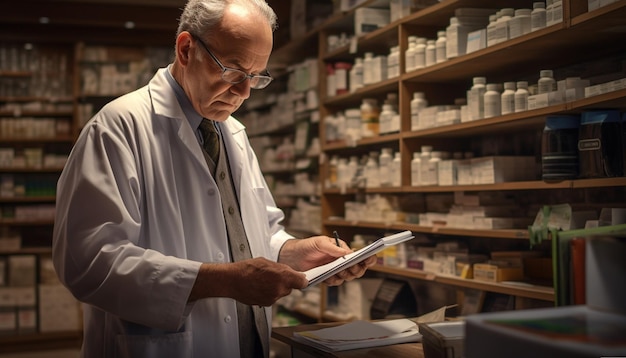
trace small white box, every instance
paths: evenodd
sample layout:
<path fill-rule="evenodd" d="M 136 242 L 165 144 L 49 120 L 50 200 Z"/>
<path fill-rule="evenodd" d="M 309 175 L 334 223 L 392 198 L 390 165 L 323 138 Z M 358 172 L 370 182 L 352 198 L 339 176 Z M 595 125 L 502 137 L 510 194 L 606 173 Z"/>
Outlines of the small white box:
<path fill-rule="evenodd" d="M 535 158 L 530 156 L 492 156 L 471 159 L 472 184 L 491 184 L 505 182 L 531 180 L 535 179 Z"/>
<path fill-rule="evenodd" d="M 9 276 L 8 283 L 10 286 L 21 287 L 30 287 L 36 284 L 36 255 L 11 255 L 8 259 L 8 266 Z"/>
<path fill-rule="evenodd" d="M 0 287 L 0 332 L 12 332 L 16 330 L 17 326 L 16 296 L 14 288 L 4 287 Z"/>
<path fill-rule="evenodd" d="M 459 160 L 442 160 L 438 166 L 438 179 L 439 185 L 457 185 L 457 167 Z"/>
<path fill-rule="evenodd" d="M 359 36 L 366 33 L 374 31 L 379 28 L 383 27 L 389 24 L 390 20 L 390 10 L 386 9 L 370 8 L 365 7 L 357 9 L 354 16 L 355 35 Z"/>
<path fill-rule="evenodd" d="M 457 164 L 457 185 L 471 185 L 473 181 L 472 178 L 472 163 L 470 158 L 465 160 L 460 160 Z"/>
<path fill-rule="evenodd" d="M 67 331 L 75 331 L 81 329 L 81 322 L 80 307 L 77 301 L 63 285 L 46 285 L 40 284 L 39 289 L 40 305 L 39 303 L 40 332 Z"/>
<path fill-rule="evenodd" d="M 487 44 L 486 43 L 486 29 L 481 29 L 468 33 L 467 38 L 467 48 L 466 52 L 467 54 L 486 48 Z"/>

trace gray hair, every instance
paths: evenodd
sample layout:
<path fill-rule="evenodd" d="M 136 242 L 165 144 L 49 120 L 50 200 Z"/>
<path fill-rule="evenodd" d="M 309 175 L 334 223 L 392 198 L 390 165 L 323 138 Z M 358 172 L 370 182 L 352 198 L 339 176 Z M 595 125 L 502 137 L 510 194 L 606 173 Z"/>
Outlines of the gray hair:
<path fill-rule="evenodd" d="M 277 29 L 277 16 L 273 9 L 269 6 L 265 0 L 189 0 L 186 5 L 179 20 L 179 25 L 177 31 L 177 37 L 182 31 L 187 31 L 198 36 L 203 36 L 221 21 L 226 7 L 231 4 L 241 4 L 253 9 L 266 18 L 272 30 Z"/>

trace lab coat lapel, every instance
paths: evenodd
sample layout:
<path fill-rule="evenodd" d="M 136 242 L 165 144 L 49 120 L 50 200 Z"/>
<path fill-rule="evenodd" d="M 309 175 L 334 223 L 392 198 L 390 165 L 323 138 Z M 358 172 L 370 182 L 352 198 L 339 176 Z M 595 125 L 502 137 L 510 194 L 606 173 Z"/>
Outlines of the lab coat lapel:
<path fill-rule="evenodd" d="M 181 108 L 171 87 L 167 81 L 165 72 L 167 68 L 158 70 L 158 72 L 149 83 L 149 91 L 156 118 L 160 118 L 164 120 L 167 120 L 171 123 L 164 123 L 164 125 L 170 125 L 175 127 L 179 138 L 184 146 L 189 150 L 197 162 L 204 168 L 209 181 L 214 181 L 206 164 L 205 158 L 199 145 L 198 140 L 189 124 Z"/>

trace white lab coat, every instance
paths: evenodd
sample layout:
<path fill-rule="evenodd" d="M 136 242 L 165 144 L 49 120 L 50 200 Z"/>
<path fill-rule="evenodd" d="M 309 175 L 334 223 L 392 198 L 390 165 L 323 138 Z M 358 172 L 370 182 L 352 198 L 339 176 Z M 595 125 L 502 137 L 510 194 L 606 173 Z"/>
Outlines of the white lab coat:
<path fill-rule="evenodd" d="M 186 301 L 202 262 L 218 263 L 230 261 L 226 230 L 218 188 L 209 171 L 196 136 L 185 117 L 165 76 L 166 69 L 161 69 L 145 87 L 109 103 L 86 125 L 76 143 L 58 183 L 56 217 L 53 242 L 53 255 L 55 267 L 61 280 L 84 305 L 84 357 L 235 357 L 239 356 L 237 318 L 235 301 L 227 298 L 204 299 L 188 305 Z M 241 123 L 231 117 L 220 125 L 242 211 L 242 217 L 253 256 L 276 260 L 282 244 L 292 237 L 284 231 L 280 223 L 284 216 L 274 203 Z M 268 308 L 266 312 L 270 324 L 272 311 Z"/>

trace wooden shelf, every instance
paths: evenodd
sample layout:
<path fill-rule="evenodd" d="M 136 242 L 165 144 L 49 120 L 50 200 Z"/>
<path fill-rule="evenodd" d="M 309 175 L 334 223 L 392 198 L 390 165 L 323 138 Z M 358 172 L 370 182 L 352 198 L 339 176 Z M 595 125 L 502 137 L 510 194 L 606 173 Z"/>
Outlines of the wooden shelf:
<path fill-rule="evenodd" d="M 337 219 L 328 219 L 323 221 L 323 225 L 331 227 L 360 227 L 372 229 L 387 230 L 396 230 L 400 231 L 407 230 L 417 233 L 473 237 L 509 239 L 524 240 L 528 240 L 529 237 L 526 229 L 489 230 L 481 230 L 457 228 L 452 228 L 443 226 L 429 227 L 416 224 L 397 222 L 384 223 L 382 222 L 360 221 L 352 221 Z"/>
<path fill-rule="evenodd" d="M 13 78 L 26 77 L 30 77 L 33 75 L 33 71 L 18 71 L 0 70 L 0 77 L 9 77 Z"/>
<path fill-rule="evenodd" d="M 21 103 L 24 102 L 33 102 L 54 103 L 72 103 L 74 98 L 68 97 L 51 97 L 29 96 L 0 96 L 0 103 L 5 102 L 17 102 Z"/>
<path fill-rule="evenodd" d="M 373 193 L 401 194 L 406 193 L 434 193 L 451 192 L 498 191 L 535 190 L 570 189 L 611 187 L 626 186 L 626 177 L 614 177 L 612 178 L 579 179 L 550 182 L 540 181 L 506 182 L 502 183 L 466 185 L 442 186 L 413 186 L 391 187 L 351 189 L 344 190 L 335 188 L 323 189 L 323 194 L 346 195 L 353 195 L 358 192 Z"/>
<path fill-rule="evenodd" d="M 14 167 L 12 168 L 0 168 L 0 173 L 36 173 L 34 174 L 41 173 L 60 173 L 63 169 L 63 167 L 56 167 L 30 168 Z"/>
<path fill-rule="evenodd" d="M 0 225 L 8 226 L 21 227 L 45 226 L 50 226 L 54 225 L 54 219 L 46 220 L 26 220 L 4 219 L 0 219 Z"/>
<path fill-rule="evenodd" d="M 55 196 L 27 196 L 23 197 L 0 197 L 0 203 L 28 203 L 49 202 L 53 202 L 56 200 Z"/>
<path fill-rule="evenodd" d="M 73 143 L 74 139 L 73 137 L 68 135 L 68 136 L 44 137 L 40 138 L 12 137 L 13 138 L 0 137 L 0 144 L 15 144 L 19 143 L 32 144 L 57 143 Z"/>
<path fill-rule="evenodd" d="M 29 110 L 9 111 L 4 110 L 0 112 L 0 117 L 13 117 L 17 118 L 24 117 L 69 117 L 73 115 L 73 111 L 44 111 L 46 110 L 38 111 Z"/>
<path fill-rule="evenodd" d="M 0 250 L 0 255 L 5 255 L 26 254 L 33 254 L 38 255 L 45 254 L 49 254 L 53 251 L 51 247 L 23 247 L 25 248 L 21 248 L 18 250 L 10 250 L 4 251 Z M 1 335 L 0 338 L 2 337 Z"/>
<path fill-rule="evenodd" d="M 11 335 L 0 335 L 0 354 L 41 350 L 68 349 L 73 348 L 80 349 L 82 342 L 82 331 L 68 331 L 66 332 L 42 333 L 27 333 Z"/>
<path fill-rule="evenodd" d="M 485 291 L 541 300 L 548 301 L 554 301 L 554 289 L 551 287 L 537 286 L 526 286 L 503 283 L 494 283 L 481 281 L 470 279 L 466 279 L 450 276 L 439 275 L 418 270 L 402 268 L 397 268 L 380 265 L 375 265 L 369 269 L 374 271 L 403 277 L 435 282 L 449 285 L 457 287 L 481 290 Z"/>

